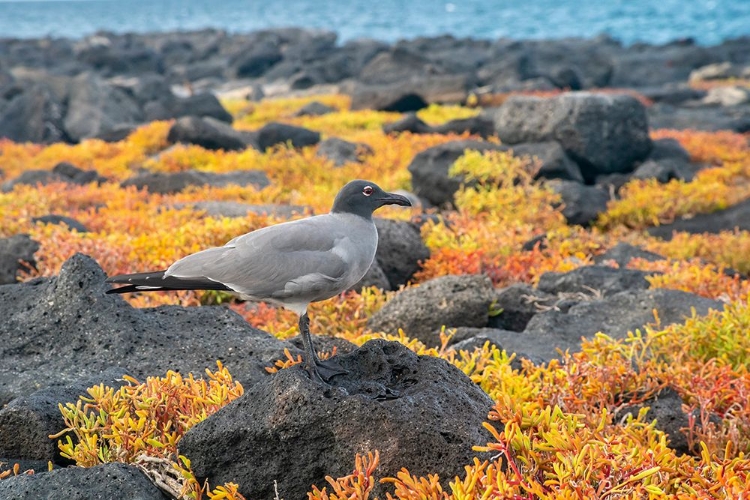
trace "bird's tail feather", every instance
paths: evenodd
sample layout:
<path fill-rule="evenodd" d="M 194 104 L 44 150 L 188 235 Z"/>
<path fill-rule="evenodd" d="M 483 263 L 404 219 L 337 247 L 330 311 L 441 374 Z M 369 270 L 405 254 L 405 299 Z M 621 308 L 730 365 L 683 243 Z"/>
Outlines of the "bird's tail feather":
<path fill-rule="evenodd" d="M 115 293 L 120 294 L 124 293 L 157 291 L 180 290 L 223 290 L 230 291 L 232 290 L 221 283 L 200 277 L 192 278 L 179 278 L 172 276 L 164 277 L 165 271 L 152 272 L 120 275 L 111 277 L 106 280 L 107 283 L 120 284 L 127 285 L 121 287 L 108 290 L 106 293 L 110 294 Z"/>

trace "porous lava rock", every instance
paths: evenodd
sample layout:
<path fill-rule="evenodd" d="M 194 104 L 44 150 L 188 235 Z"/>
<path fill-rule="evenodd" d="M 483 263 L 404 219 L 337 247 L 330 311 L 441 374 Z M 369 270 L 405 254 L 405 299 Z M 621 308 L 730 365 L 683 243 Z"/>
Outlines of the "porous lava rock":
<path fill-rule="evenodd" d="M 574 301 L 563 307 L 556 307 L 538 313 L 531 318 L 524 331 L 498 335 L 497 341 L 509 352 L 523 353 L 547 361 L 559 357 L 557 350 L 575 352 L 580 350 L 582 337 L 593 338 L 597 332 L 602 332 L 615 339 L 625 338 L 628 332 L 641 328 L 655 321 L 654 310 L 658 311 L 658 317 L 662 327 L 675 323 L 681 323 L 694 314 L 699 316 L 708 314 L 710 310 L 720 311 L 725 307 L 723 303 L 685 292 L 667 289 L 650 289 L 646 290 L 627 290 L 599 300 Z"/>
<path fill-rule="evenodd" d="M 603 187 L 597 186 L 591 186 L 572 181 L 559 179 L 553 179 L 548 182 L 548 186 L 559 195 L 562 201 L 562 213 L 569 224 L 574 224 L 583 226 L 587 226 L 594 222 L 599 215 L 607 210 L 607 205 L 610 199 L 610 195 Z"/>
<path fill-rule="evenodd" d="M 414 223 L 380 218 L 375 218 L 374 220 L 378 233 L 378 245 L 376 253 L 376 261 L 384 273 L 392 289 L 397 289 L 408 282 L 417 271 L 421 268 L 421 264 L 430 257 L 430 251 L 422 240 L 419 228 Z"/>
<path fill-rule="evenodd" d="M 190 458 L 193 469 L 199 478 L 207 478 L 212 485 L 232 481 L 240 484 L 240 492 L 248 498 L 274 498 L 274 481 L 280 498 L 303 498 L 313 485 L 326 486 L 325 476 L 340 477 L 351 473 L 356 453 L 380 452 L 379 476 L 394 476 L 403 466 L 416 475 L 439 474 L 444 488 L 476 455 L 471 446 L 484 445 L 490 438 L 482 426 L 492 405 L 491 399 L 465 375 L 444 360 L 433 357 L 417 355 L 399 343 L 375 339 L 349 354 L 338 357 L 347 374 L 333 378 L 330 386 L 312 380 L 300 366 L 283 370 L 248 389 L 245 394 L 187 432 L 180 443 L 179 452 Z M 383 498 L 389 486 L 377 483 L 371 495 Z"/>
<path fill-rule="evenodd" d="M 315 145 L 320 142 L 321 137 L 320 133 L 306 128 L 275 122 L 269 122 L 257 131 L 258 148 L 262 151 L 277 145 L 289 144 L 291 147 L 298 148 Z"/>
<path fill-rule="evenodd" d="M 530 319 L 539 312 L 550 307 L 555 303 L 557 298 L 553 295 L 537 289 L 525 283 L 517 283 L 496 291 L 494 306 L 500 313 L 489 317 L 488 326 L 494 328 L 519 332 L 524 330 Z"/>
<path fill-rule="evenodd" d="M 210 150 L 225 150 L 230 151 L 243 150 L 253 145 L 255 138 L 252 134 L 235 130 L 232 126 L 222 121 L 209 117 L 202 118 L 194 116 L 186 116 L 176 120 L 168 132 L 167 141 L 173 143 L 195 144 Z"/>
<path fill-rule="evenodd" d="M 746 200 L 722 210 L 704 214 L 698 214 L 692 217 L 679 219 L 672 223 L 654 227 L 648 230 L 649 234 L 666 240 L 670 240 L 675 232 L 685 232 L 693 234 L 708 233 L 717 233 L 723 231 L 732 231 L 736 229 L 743 231 L 750 231 L 750 200 Z"/>
<path fill-rule="evenodd" d="M 0 499 L 33 499 L 38 500 L 75 499 L 108 499 L 129 500 L 167 500 L 167 498 L 137 467 L 120 463 L 110 463 L 87 468 L 71 467 L 30 475 L 20 475 L 0 481 Z"/>
<path fill-rule="evenodd" d="M 412 184 L 415 194 L 427 200 L 434 205 L 440 206 L 452 203 L 454 194 L 460 186 L 463 179 L 449 175 L 450 168 L 456 160 L 468 150 L 475 151 L 507 151 L 507 147 L 488 142 L 472 140 L 461 140 L 446 143 L 429 148 L 417 154 L 407 167 L 412 177 Z"/>
<path fill-rule="evenodd" d="M 540 291 L 553 294 L 578 293 L 590 295 L 594 294 L 604 296 L 610 296 L 626 290 L 645 290 L 650 286 L 645 277 L 654 274 L 639 270 L 596 265 L 598 266 L 583 266 L 565 273 L 551 272 L 544 273 L 540 278 L 537 287 Z"/>
<path fill-rule="evenodd" d="M 440 338 L 434 334 L 443 326 L 450 327 L 468 326 L 473 327 L 483 327 L 487 325 L 491 305 L 496 294 L 489 278 L 481 275 L 449 275 L 430 280 L 416 287 L 403 290 L 396 295 L 368 320 L 367 325 L 370 330 L 392 333 L 396 333 L 401 327 L 409 337 L 416 338 L 430 346 L 440 345 Z"/>
<path fill-rule="evenodd" d="M 267 375 L 265 367 L 284 357 L 284 347 L 299 353 L 294 347 L 250 326 L 242 317 L 225 307 L 194 307 L 164 306 L 153 308 L 133 308 L 121 296 L 104 294 L 111 287 L 104 282 L 106 275 L 94 260 L 82 254 L 76 254 L 64 263 L 58 276 L 50 278 L 41 278 L 18 284 L 0 286 L 0 336 L 3 340 L 0 348 L 0 406 L 19 396 L 31 394 L 39 387 L 72 384 L 87 376 L 93 376 L 111 367 L 123 367 L 137 377 L 162 376 L 169 370 L 185 373 L 203 374 L 207 368 L 215 369 L 217 360 L 221 360 L 236 379 L 247 385 Z"/>
<path fill-rule="evenodd" d="M 591 181 L 599 174 L 631 172 L 636 162 L 645 159 L 651 151 L 652 143 L 649 136 L 647 116 L 645 106 L 633 97 L 625 94 L 606 95 L 583 92 L 570 92 L 551 98 L 541 98 L 529 96 L 512 96 L 495 112 L 495 125 L 498 136 L 506 144 L 555 140 L 560 143 L 566 153 L 578 163 L 586 180 Z"/>
<path fill-rule="evenodd" d="M 689 418 L 682 408 L 683 401 L 679 394 L 670 387 L 663 389 L 652 398 L 639 405 L 627 405 L 616 413 L 615 418 L 625 420 L 629 414 L 636 418 L 642 408 L 649 407 L 644 421 L 649 422 L 656 420 L 656 428 L 664 432 L 669 437 L 669 446 L 681 455 L 690 453 L 686 434 L 681 430 L 689 428 Z"/>
<path fill-rule="evenodd" d="M 633 258 L 643 259 L 650 262 L 665 260 L 663 256 L 643 249 L 637 246 L 631 245 L 627 243 L 621 242 L 600 255 L 594 256 L 594 263 L 602 265 L 609 261 L 616 263 L 619 267 L 623 268 L 627 266 Z"/>
<path fill-rule="evenodd" d="M 350 142 L 339 138 L 333 137 L 321 142 L 318 147 L 317 156 L 323 157 L 332 161 L 335 167 L 339 167 L 349 163 L 362 163 L 365 157 L 373 154 L 373 150 L 367 144 Z"/>

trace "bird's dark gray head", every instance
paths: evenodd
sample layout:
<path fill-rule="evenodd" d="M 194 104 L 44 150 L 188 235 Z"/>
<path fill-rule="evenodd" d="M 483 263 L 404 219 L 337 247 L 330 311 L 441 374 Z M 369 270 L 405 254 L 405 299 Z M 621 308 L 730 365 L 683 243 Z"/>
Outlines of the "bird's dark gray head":
<path fill-rule="evenodd" d="M 355 180 L 348 183 L 340 190 L 335 199 L 331 213 L 349 213 L 362 216 L 368 219 L 372 217 L 373 212 L 382 206 L 392 204 L 404 206 L 411 206 L 411 202 L 406 197 L 396 194 L 385 192 L 373 182 L 362 180 Z"/>

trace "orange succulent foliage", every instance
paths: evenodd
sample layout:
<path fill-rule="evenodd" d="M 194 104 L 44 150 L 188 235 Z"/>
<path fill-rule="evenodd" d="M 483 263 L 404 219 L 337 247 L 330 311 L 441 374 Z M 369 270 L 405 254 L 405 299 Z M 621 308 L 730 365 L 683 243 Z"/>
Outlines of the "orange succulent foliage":
<path fill-rule="evenodd" d="M 325 477 L 332 489 L 331 494 L 328 494 L 325 487 L 321 490 L 314 486 L 312 492 L 308 496 L 309 500 L 366 500 L 376 483 L 373 478 L 373 474 L 379 462 L 379 452 L 370 453 L 366 456 L 357 455 L 355 461 L 355 467 L 353 473 L 347 476 L 335 480 L 329 476 Z"/>
<path fill-rule="evenodd" d="M 750 272 L 750 236 L 742 230 L 711 235 L 677 235 L 669 242 L 645 235 L 645 226 L 719 209 L 750 197 L 750 146 L 742 134 L 660 130 L 653 133 L 653 138 L 675 138 L 706 168 L 693 183 L 632 181 L 591 229 L 566 225 L 555 193 L 533 180 L 535 161 L 500 153 L 468 153 L 451 171 L 467 182 L 456 194 L 456 211 L 443 213 L 441 222 L 424 224 L 421 234 L 431 253 L 412 285 L 446 274 L 487 273 L 497 286 L 537 281 L 543 272 L 573 270 L 624 240 L 665 256 L 669 260 L 652 263 L 635 259 L 628 267 L 664 273 L 649 277 L 652 287 L 676 288 L 727 302 L 726 311 L 665 328 L 655 324 L 620 341 L 601 335 L 585 343 L 582 351 L 538 367 L 523 360 L 521 370 L 511 366 L 512 358 L 492 346 L 458 352 L 447 346 L 448 331 L 441 348 L 429 348 L 400 332 L 367 332 L 366 320 L 395 294 L 372 289 L 346 293 L 311 307 L 312 330 L 344 338 L 360 345 L 372 337 L 400 341 L 419 354 L 440 356 L 467 374 L 495 400 L 493 442 L 475 444 L 498 454 L 492 461 L 465 464 L 465 474 L 444 488 L 435 476 L 417 477 L 406 470 L 387 480 L 394 499 L 567 498 L 736 498 L 748 488 L 750 440 L 750 364 L 748 282 L 721 272 L 724 267 Z M 410 188 L 407 166 L 418 151 L 459 138 L 432 134 L 384 135 L 381 126 L 399 118 L 396 114 L 350 110 L 348 97 L 318 96 L 308 98 L 227 103 L 239 128 L 255 129 L 272 120 L 310 127 L 328 135 L 365 143 L 374 150 L 362 162 L 336 168 L 313 148 L 234 152 L 208 151 L 196 146 L 167 145 L 168 121 L 145 125 L 117 144 L 88 140 L 76 145 L 41 146 L 0 140 L 0 169 L 8 180 L 29 169 L 51 169 L 58 161 L 69 161 L 84 169 L 94 169 L 111 180 L 100 185 L 18 186 L 10 193 L 0 193 L 0 237 L 26 232 L 41 244 L 35 268 L 22 277 L 53 276 L 75 251 L 93 256 L 108 274 L 164 268 L 177 258 L 283 219 L 252 213 L 240 218 L 209 217 L 191 207 L 196 201 L 216 201 L 304 206 L 298 217 L 327 211 L 337 190 L 351 178 L 369 178 L 389 189 Z M 237 186 L 192 188 L 170 196 L 120 188 L 118 183 L 143 169 L 167 173 L 195 169 L 216 172 L 253 169 L 264 171 L 272 183 L 264 189 Z M 641 402 L 668 385 L 680 394 L 693 421 L 684 430 L 695 456 L 676 456 L 663 435 L 643 414 L 622 424 L 613 416 L 626 405 Z M 221 292 L 169 294 L 137 294 L 125 298 L 138 307 L 168 304 L 225 303 L 252 324 L 284 339 L 296 334 L 296 315 L 265 305 L 240 304 Z M 359 458 L 353 474 L 312 492 L 313 498 L 366 498 L 376 472 L 377 455 Z M 474 115 L 476 109 L 432 106 L 419 114 L 429 124 Z M 91 230 L 80 234 L 61 226 L 32 223 L 33 218 L 51 213 L 69 215 Z M 314 98 L 337 109 L 322 117 L 292 117 L 294 111 Z M 239 498 L 237 485 L 228 484 L 213 490 L 191 490 L 213 498 Z M 182 457 L 174 469 L 185 481 L 192 482 L 188 458 Z M 378 214 L 407 220 L 416 210 L 391 209 Z M 145 450 L 159 459 L 160 448 L 141 438 Z M 521 250 L 527 242 L 544 234 L 544 240 L 531 250 Z M 157 419 L 146 416 L 143 428 L 152 429 Z M 86 435 L 86 422 L 68 425 Z M 282 368 L 298 361 L 290 357 L 275 368 Z"/>

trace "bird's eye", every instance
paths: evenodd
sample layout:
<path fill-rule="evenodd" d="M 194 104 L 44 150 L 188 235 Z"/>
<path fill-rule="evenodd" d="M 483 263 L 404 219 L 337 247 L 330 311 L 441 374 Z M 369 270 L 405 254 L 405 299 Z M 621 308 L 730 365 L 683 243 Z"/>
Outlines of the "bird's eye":
<path fill-rule="evenodd" d="M 370 196 L 373 192 L 374 191 L 372 187 L 370 186 L 366 186 L 363 190 L 363 194 L 366 196 Z"/>

